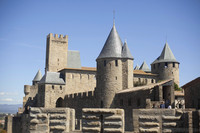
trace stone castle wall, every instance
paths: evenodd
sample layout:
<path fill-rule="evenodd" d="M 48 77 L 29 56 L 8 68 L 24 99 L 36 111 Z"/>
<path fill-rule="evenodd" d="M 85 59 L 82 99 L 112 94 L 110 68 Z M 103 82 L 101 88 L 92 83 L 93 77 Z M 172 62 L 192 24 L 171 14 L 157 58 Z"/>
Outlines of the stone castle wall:
<path fill-rule="evenodd" d="M 28 125 L 27 125 L 29 133 L 33 133 L 40 132 L 46 133 L 63 132 L 70 132 L 75 130 L 75 112 L 73 109 L 65 108 L 31 108 L 30 112 L 29 117 L 30 120 Z"/>
<path fill-rule="evenodd" d="M 58 85 L 46 84 L 42 84 L 40 85 L 39 86 L 38 96 L 37 103 L 37 107 L 41 107 L 52 108 L 56 107 L 56 103 L 59 98 L 65 99 L 64 98 L 66 94 L 66 92 L 65 85 Z"/>
<path fill-rule="evenodd" d="M 70 94 L 84 92 L 90 91 L 94 91 L 94 90 L 96 86 L 96 72 L 92 71 L 88 71 L 74 70 L 63 70 L 65 71 L 60 72 L 65 74 L 65 80 L 66 84 L 65 88 L 66 90 L 66 94 Z"/>
<path fill-rule="evenodd" d="M 83 133 L 85 133 L 92 132 L 90 133 L 99 132 L 97 133 L 101 132 L 124 133 L 124 125 L 125 127 L 124 118 L 124 110 L 120 109 L 105 109 L 100 108 L 96 109 L 92 108 L 85 108 L 84 107 L 83 112 L 82 119 L 83 117 L 82 128 Z"/>

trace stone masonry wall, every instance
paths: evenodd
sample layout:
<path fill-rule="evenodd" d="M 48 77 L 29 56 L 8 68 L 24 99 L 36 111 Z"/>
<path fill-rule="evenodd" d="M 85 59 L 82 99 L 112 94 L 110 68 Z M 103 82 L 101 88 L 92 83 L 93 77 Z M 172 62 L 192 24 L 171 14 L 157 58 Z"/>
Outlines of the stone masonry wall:
<path fill-rule="evenodd" d="M 69 71 L 65 71 L 65 75 L 66 89 L 66 94 L 80 93 L 81 92 L 94 91 L 94 90 L 96 86 L 96 72 L 90 71 L 83 71 L 67 70 Z"/>
<path fill-rule="evenodd" d="M 192 133 L 194 130 L 194 132 L 198 132 L 198 127 L 195 125 L 198 125 L 198 123 L 195 119 L 195 118 L 199 118 L 197 114 L 195 111 L 189 110 L 184 110 L 178 109 L 180 110 L 172 109 L 133 109 L 133 127 L 135 132 L 156 132 L 160 133 L 167 132 L 187 132 Z"/>
<path fill-rule="evenodd" d="M 97 94 L 99 95 L 97 99 L 99 99 L 98 105 L 99 104 L 105 108 L 110 108 L 114 107 L 114 101 L 115 93 L 118 91 L 122 90 L 122 61 L 119 59 L 101 59 L 97 61 Z M 116 66 L 116 61 L 118 62 Z"/>
<path fill-rule="evenodd" d="M 31 108 L 30 112 L 30 116 L 29 133 L 40 133 L 38 132 L 45 133 L 49 133 L 66 132 L 70 132 L 75 130 L 75 113 L 74 109 L 66 108 Z"/>
<path fill-rule="evenodd" d="M 133 60 L 126 59 L 122 59 L 122 74 L 123 78 L 122 79 L 122 83 L 123 89 L 132 88 L 133 86 Z"/>
<path fill-rule="evenodd" d="M 175 63 L 175 67 L 173 67 L 173 63 L 169 62 L 167 63 L 167 67 L 165 67 L 165 62 L 162 63 L 152 64 L 151 69 L 152 69 L 152 73 L 157 74 L 158 74 L 158 80 L 164 80 L 172 78 L 174 78 L 174 82 L 179 85 L 179 64 L 177 63 Z M 155 68 L 154 66 L 155 64 Z"/>
<path fill-rule="evenodd" d="M 59 98 L 65 99 L 64 98 L 64 97 L 66 94 L 66 92 L 65 85 L 58 85 L 48 84 L 44 84 L 43 86 L 43 84 L 39 86 L 38 101 L 37 106 L 40 107 L 44 107 L 51 108 L 56 107 L 56 103 Z"/>
<path fill-rule="evenodd" d="M 101 132 L 106 133 L 110 132 L 111 133 L 124 133 L 124 113 L 123 109 L 112 109 L 92 108 L 84 108 L 83 110 L 82 119 L 83 117 L 82 128 L 82 132 L 85 133 L 91 132 L 92 133 L 99 133 Z"/>
<path fill-rule="evenodd" d="M 66 36 L 60 35 L 58 38 L 58 34 L 53 35 L 51 32 L 47 37 L 46 54 L 46 63 L 45 70 L 48 71 L 52 72 L 56 72 L 66 67 L 67 65 L 67 58 L 68 42 L 68 36 Z"/>

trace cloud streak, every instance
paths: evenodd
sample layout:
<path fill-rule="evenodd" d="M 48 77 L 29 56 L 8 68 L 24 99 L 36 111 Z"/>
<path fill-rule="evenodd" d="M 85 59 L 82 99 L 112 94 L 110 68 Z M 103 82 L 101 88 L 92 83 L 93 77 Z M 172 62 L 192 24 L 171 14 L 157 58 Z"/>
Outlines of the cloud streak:
<path fill-rule="evenodd" d="M 15 101 L 11 98 L 6 98 L 4 99 L 0 99 L 0 101 L 6 102 L 10 102 Z"/>

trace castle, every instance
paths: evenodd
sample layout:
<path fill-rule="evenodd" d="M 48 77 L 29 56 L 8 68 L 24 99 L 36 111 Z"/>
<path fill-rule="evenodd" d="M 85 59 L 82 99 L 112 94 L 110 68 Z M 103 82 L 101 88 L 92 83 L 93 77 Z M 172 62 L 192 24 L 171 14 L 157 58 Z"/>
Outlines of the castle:
<path fill-rule="evenodd" d="M 43 76 L 39 70 L 33 80 L 32 85 L 25 85 L 24 88 L 25 97 L 23 99 L 23 109 L 19 110 L 18 115 L 11 119 L 13 123 L 21 122 L 18 127 L 14 126 L 12 130 L 14 132 L 18 131 L 23 132 L 72 132 L 76 130 L 82 132 L 122 132 L 126 131 L 155 132 L 174 131 L 175 127 L 181 127 L 184 125 L 174 125 L 174 121 L 182 121 L 186 122 L 182 119 L 183 113 L 186 117 L 187 112 L 174 109 L 169 110 L 165 109 L 158 109 L 162 101 L 167 106 L 171 104 L 173 109 L 175 107 L 174 84 L 179 85 L 179 63 L 174 56 L 167 42 L 160 55 L 151 65 L 151 71 L 145 61 L 140 67 L 136 66 L 133 70 L 133 63 L 134 59 L 126 41 L 123 44 L 122 42 L 114 24 L 99 55 L 96 60 L 96 68 L 81 66 L 79 51 L 72 51 L 68 50 L 68 36 L 59 35 L 50 33 L 47 37 L 45 73 Z M 60 124 L 62 118 L 69 123 Z M 91 122 L 96 118 L 96 122 Z M 161 124 L 166 121 L 166 125 Z M 116 116 L 110 118 L 113 114 Z M 156 110 L 152 108 L 157 108 Z M 113 123 L 113 121 L 118 121 Z"/>

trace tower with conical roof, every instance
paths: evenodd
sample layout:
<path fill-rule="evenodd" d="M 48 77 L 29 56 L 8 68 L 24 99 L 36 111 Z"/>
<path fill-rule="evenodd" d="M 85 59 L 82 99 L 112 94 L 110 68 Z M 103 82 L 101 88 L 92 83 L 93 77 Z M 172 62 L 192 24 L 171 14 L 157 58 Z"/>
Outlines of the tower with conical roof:
<path fill-rule="evenodd" d="M 39 82 L 42 78 L 42 75 L 40 70 L 38 70 L 38 71 L 34 78 L 32 82 L 33 84 L 34 85 Z"/>
<path fill-rule="evenodd" d="M 151 72 L 151 71 L 148 66 L 145 60 L 140 67 L 139 70 L 143 70 L 145 72 Z"/>
<path fill-rule="evenodd" d="M 179 63 L 176 59 L 169 46 L 168 43 L 165 43 L 165 45 L 161 54 L 151 65 L 151 69 L 152 73 L 157 74 L 158 74 L 158 80 L 163 80 L 172 78 L 177 85 L 179 85 Z"/>
<path fill-rule="evenodd" d="M 126 41 L 124 45 L 123 44 L 120 38 L 116 29 L 115 24 L 113 24 L 113 26 L 100 54 L 96 60 L 97 64 L 97 85 L 96 90 L 98 97 L 98 103 L 100 107 L 107 108 L 114 107 L 115 105 L 115 100 L 114 100 L 116 92 L 129 87 L 133 87 L 133 58 L 128 47 Z"/>

